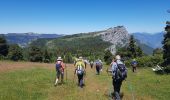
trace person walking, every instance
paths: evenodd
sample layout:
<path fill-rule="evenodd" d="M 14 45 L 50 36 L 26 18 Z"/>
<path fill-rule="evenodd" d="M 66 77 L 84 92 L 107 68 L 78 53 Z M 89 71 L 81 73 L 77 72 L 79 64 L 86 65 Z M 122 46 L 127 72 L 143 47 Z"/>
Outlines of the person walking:
<path fill-rule="evenodd" d="M 103 69 L 103 64 L 101 60 L 98 61 L 101 63 L 100 69 L 101 73 Z"/>
<path fill-rule="evenodd" d="M 91 70 L 93 67 L 93 61 L 91 61 L 90 64 Z"/>
<path fill-rule="evenodd" d="M 110 63 L 111 67 L 111 70 L 107 70 L 112 73 L 112 83 L 114 90 L 114 99 L 117 100 L 121 100 L 120 95 L 120 91 L 123 80 L 125 80 L 127 77 L 127 69 L 125 65 L 121 60 L 121 58 L 118 54 L 116 57 L 116 59 L 113 58 L 111 65 Z"/>
<path fill-rule="evenodd" d="M 102 63 L 98 58 L 98 61 L 97 59 L 95 63 L 96 67 L 96 74 L 99 75 L 102 67 Z"/>
<path fill-rule="evenodd" d="M 132 63 L 131 61 L 132 71 L 135 72 L 136 72 L 137 69 L 136 68 L 138 63 L 137 63 L 136 59 L 133 59 Z"/>
<path fill-rule="evenodd" d="M 83 60 L 82 57 L 79 57 L 79 58 L 76 63 L 75 66 L 75 70 L 74 74 L 77 74 L 78 80 L 78 87 L 79 85 L 82 89 L 84 85 L 83 77 L 84 79 L 85 71 L 85 65 Z"/>
<path fill-rule="evenodd" d="M 61 57 L 58 57 L 56 63 L 56 76 L 55 85 L 54 83 L 55 87 L 57 85 L 60 78 L 61 75 L 61 83 L 63 83 L 64 75 L 64 69 L 65 67 L 63 61 Z"/>

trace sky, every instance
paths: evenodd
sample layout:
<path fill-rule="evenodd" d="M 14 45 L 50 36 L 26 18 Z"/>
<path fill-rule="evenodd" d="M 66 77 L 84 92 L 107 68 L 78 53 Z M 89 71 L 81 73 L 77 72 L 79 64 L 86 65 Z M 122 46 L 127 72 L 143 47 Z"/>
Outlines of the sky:
<path fill-rule="evenodd" d="M 121 25 L 125 26 L 129 33 L 140 32 L 145 32 L 154 33 L 164 31 L 165 24 L 167 20 L 170 20 L 170 13 L 167 13 L 167 10 L 170 9 L 170 0 L 0 0 L 0 33 L 24 33 L 26 32 L 45 33 L 70 34 L 98 31 L 117 26 Z"/>

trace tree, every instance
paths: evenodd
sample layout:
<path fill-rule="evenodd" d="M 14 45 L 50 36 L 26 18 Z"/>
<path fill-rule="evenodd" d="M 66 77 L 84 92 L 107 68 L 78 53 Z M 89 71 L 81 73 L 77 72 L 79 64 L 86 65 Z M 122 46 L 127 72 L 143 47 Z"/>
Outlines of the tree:
<path fill-rule="evenodd" d="M 165 23 L 167 24 L 165 28 L 166 34 L 165 32 L 163 43 L 162 41 L 163 47 L 163 56 L 164 62 L 164 66 L 166 66 L 170 65 L 170 22 Z"/>
<path fill-rule="evenodd" d="M 127 59 L 131 57 L 131 54 L 127 47 L 120 47 L 122 48 L 117 48 L 116 55 L 121 55 L 122 58 Z"/>
<path fill-rule="evenodd" d="M 0 55 L 7 56 L 8 52 L 8 47 L 7 42 L 4 36 L 0 36 Z"/>
<path fill-rule="evenodd" d="M 144 54 L 142 50 L 138 45 L 136 48 L 136 56 L 138 57 L 142 57 Z"/>
<path fill-rule="evenodd" d="M 162 48 L 157 48 L 153 50 L 153 56 L 158 55 L 162 55 L 163 51 Z"/>
<path fill-rule="evenodd" d="M 68 63 L 72 63 L 73 62 L 73 58 L 71 54 L 72 53 L 66 53 L 64 57 L 64 62 Z"/>
<path fill-rule="evenodd" d="M 8 58 L 15 61 L 22 60 L 23 58 L 23 54 L 21 46 L 20 48 L 19 45 L 15 44 L 13 44 L 9 46 L 9 49 Z"/>
<path fill-rule="evenodd" d="M 110 64 L 112 61 L 113 56 L 111 52 L 109 51 L 111 50 L 106 50 L 104 54 L 104 62 L 105 60 L 106 64 Z"/>
<path fill-rule="evenodd" d="M 44 54 L 44 60 L 42 60 L 46 63 L 49 63 L 51 60 L 50 53 L 46 50 L 48 49 L 45 49 Z"/>
<path fill-rule="evenodd" d="M 131 35 L 130 38 L 129 42 L 129 46 L 128 49 L 131 54 L 130 53 L 131 57 L 132 57 L 136 58 L 137 54 L 136 56 L 136 48 L 135 41 L 133 35 Z"/>
<path fill-rule="evenodd" d="M 40 48 L 36 47 L 37 46 L 32 46 L 31 48 L 30 46 L 29 55 L 29 60 L 33 62 L 42 62 L 43 60 L 43 54 Z"/>

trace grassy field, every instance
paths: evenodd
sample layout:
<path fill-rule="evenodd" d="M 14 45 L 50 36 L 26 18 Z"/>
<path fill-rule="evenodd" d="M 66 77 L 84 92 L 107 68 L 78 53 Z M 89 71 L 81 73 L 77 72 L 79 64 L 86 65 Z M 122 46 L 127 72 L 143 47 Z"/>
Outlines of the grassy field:
<path fill-rule="evenodd" d="M 86 86 L 82 89 L 77 86 L 77 77 L 74 78 L 73 72 L 74 68 L 72 64 L 67 64 L 67 81 L 65 75 L 65 84 L 55 87 L 54 88 L 55 71 L 54 64 L 35 63 L 25 62 L 0 61 L 0 100 L 109 100 L 109 93 L 113 92 L 111 81 L 111 77 L 105 71 L 105 67 L 101 75 L 95 75 L 95 69 L 90 69 L 88 65 L 87 70 L 87 74 L 85 78 L 85 82 Z M 122 87 L 121 91 L 123 95 L 123 100 L 169 100 L 170 96 L 170 75 L 158 75 L 153 72 L 150 68 L 140 68 L 137 73 L 132 73 L 130 68 L 128 72 L 128 77 L 126 81 L 124 81 Z"/>

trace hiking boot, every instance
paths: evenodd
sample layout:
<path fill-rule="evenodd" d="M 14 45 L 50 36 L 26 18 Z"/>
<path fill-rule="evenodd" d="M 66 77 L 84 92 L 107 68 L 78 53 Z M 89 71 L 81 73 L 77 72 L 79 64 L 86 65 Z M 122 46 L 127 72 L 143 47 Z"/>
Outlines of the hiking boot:
<path fill-rule="evenodd" d="M 57 83 L 55 83 L 54 85 L 56 88 L 57 84 Z"/>
<path fill-rule="evenodd" d="M 58 79 L 56 79 L 54 86 L 57 86 L 58 82 Z"/>

